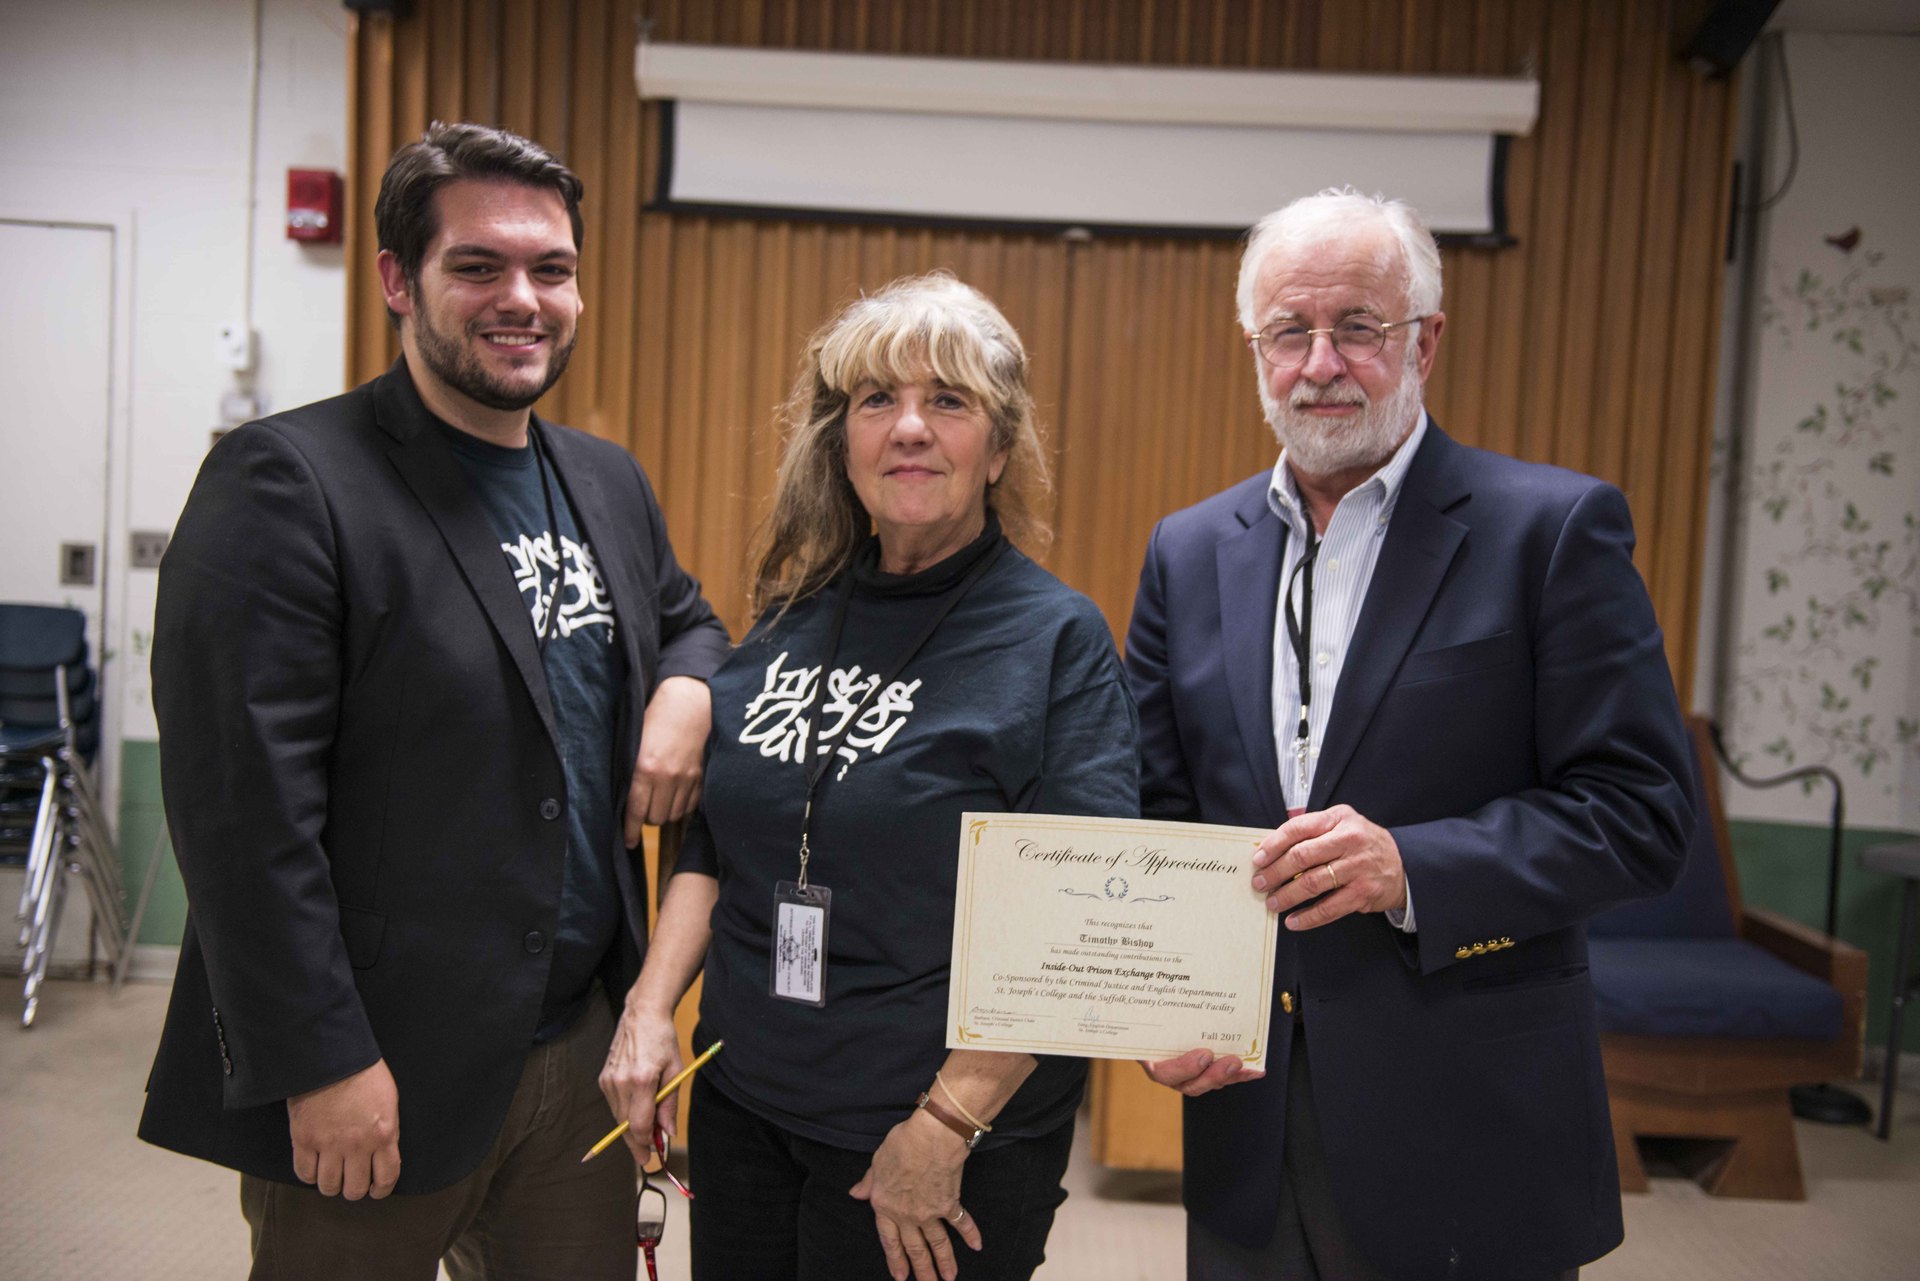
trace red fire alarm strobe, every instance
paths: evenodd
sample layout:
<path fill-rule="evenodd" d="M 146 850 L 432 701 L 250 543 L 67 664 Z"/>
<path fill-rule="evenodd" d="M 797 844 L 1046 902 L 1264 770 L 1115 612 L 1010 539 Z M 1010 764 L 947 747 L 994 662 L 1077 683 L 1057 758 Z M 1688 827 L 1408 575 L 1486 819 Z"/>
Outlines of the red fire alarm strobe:
<path fill-rule="evenodd" d="M 310 243 L 340 243 L 343 238 L 342 208 L 343 182 L 339 174 L 329 170 L 288 169 L 287 239 Z"/>

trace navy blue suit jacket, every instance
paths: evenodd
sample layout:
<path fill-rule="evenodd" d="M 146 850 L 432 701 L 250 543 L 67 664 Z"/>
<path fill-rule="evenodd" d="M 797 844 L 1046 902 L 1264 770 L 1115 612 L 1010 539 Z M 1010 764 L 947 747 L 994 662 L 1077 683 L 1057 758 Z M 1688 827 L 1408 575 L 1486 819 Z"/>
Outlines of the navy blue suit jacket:
<path fill-rule="evenodd" d="M 1600 1256 L 1622 1239 L 1616 1167 L 1588 973 L 1584 920 L 1614 903 L 1663 891 L 1678 873 L 1693 818 L 1686 739 L 1651 602 L 1633 563 L 1629 508 L 1618 489 L 1590 477 L 1463 447 L 1430 425 L 1405 479 L 1336 691 L 1308 809 L 1344 803 L 1392 831 L 1404 861 L 1419 928 L 1401 934 L 1379 914 L 1354 915 L 1302 934 L 1281 931 L 1274 985 L 1299 994 L 1331 1185 L 1349 1233 L 1393 1277 L 1496 1277 L 1557 1272 Z M 1285 819 L 1271 703 L 1275 614 L 1286 527 L 1267 507 L 1265 472 L 1161 522 L 1149 543 L 1125 661 L 1141 714 L 1143 811 L 1151 817 L 1269 827 Z M 1274 1034 L 1266 1077 L 1185 1103 L 1185 1198 L 1190 1214 L 1218 1234 L 1251 1246 L 1270 1237 L 1278 1204 L 1290 1036 Z"/>

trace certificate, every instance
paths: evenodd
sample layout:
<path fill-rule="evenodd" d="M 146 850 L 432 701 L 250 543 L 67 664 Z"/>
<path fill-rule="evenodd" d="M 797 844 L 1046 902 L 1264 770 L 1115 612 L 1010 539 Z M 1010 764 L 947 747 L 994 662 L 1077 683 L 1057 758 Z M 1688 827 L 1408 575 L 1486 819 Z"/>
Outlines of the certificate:
<path fill-rule="evenodd" d="M 1253 845 L 1268 829 L 1030 814 L 968 813 L 962 817 L 946 1045 L 956 1048 L 1108 1058 L 1164 1059 L 1201 1047 L 1260 1066 L 1265 1057 L 1278 921 L 1251 883 Z"/>

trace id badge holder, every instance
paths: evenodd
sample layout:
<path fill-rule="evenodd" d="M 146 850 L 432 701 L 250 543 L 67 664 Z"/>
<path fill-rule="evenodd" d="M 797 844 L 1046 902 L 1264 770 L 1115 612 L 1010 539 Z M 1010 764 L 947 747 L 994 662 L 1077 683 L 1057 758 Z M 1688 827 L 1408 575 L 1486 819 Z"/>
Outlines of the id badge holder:
<path fill-rule="evenodd" d="M 769 993 L 775 998 L 820 1007 L 825 1004 L 824 981 L 831 890 L 813 882 L 804 886 L 792 881 L 777 882 L 774 895 L 775 909 Z"/>

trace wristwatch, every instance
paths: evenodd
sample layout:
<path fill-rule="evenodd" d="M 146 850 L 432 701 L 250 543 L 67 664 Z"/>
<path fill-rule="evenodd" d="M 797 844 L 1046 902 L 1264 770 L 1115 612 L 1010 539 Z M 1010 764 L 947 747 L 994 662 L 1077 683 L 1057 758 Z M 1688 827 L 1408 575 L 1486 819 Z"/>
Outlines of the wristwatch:
<path fill-rule="evenodd" d="M 963 1139 L 969 1152 L 973 1149 L 987 1129 L 975 1127 L 945 1108 L 928 1093 L 923 1091 L 916 1100 L 916 1108 L 925 1111 L 944 1126 Z"/>

